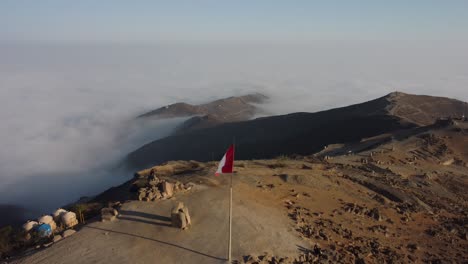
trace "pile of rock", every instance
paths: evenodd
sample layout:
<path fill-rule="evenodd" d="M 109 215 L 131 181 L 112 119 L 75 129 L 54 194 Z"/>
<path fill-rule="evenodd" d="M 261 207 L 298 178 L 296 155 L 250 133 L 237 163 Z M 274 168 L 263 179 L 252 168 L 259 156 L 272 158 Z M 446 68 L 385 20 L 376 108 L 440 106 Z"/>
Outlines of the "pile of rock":
<path fill-rule="evenodd" d="M 67 211 L 63 209 L 59 208 L 51 215 L 44 215 L 39 217 L 37 221 L 28 221 L 22 226 L 23 232 L 23 237 L 25 242 L 29 245 L 41 245 L 46 247 L 60 240 L 64 237 L 66 237 L 65 234 L 73 233 L 76 231 L 68 229 L 73 227 L 78 224 L 78 221 L 75 213 Z M 63 230 L 63 236 L 59 235 Z"/>
<path fill-rule="evenodd" d="M 299 262 L 294 262 L 294 259 L 287 257 L 281 257 L 273 256 L 265 252 L 264 254 L 257 256 L 252 255 L 248 255 L 243 257 L 243 263 L 250 264 L 271 264 L 269 263 L 276 264 L 288 264 L 297 263 Z"/>
<path fill-rule="evenodd" d="M 171 214 L 171 221 L 173 226 L 184 230 L 191 226 L 191 219 L 189 214 L 188 209 L 182 202 L 180 202 L 172 209 Z"/>
<path fill-rule="evenodd" d="M 57 226 L 52 216 L 48 215 L 44 215 L 39 218 L 37 222 L 35 221 L 27 221 L 22 227 L 25 241 L 26 240 L 30 240 L 32 236 L 39 237 L 45 237 L 56 231 L 57 227 Z M 39 228 L 46 230 L 48 231 L 46 232 L 40 232 Z M 40 226 L 45 225 L 42 227 Z"/>
<path fill-rule="evenodd" d="M 138 189 L 138 200 L 143 201 L 154 201 L 158 200 L 171 198 L 176 192 L 190 190 L 193 186 L 189 184 L 184 184 L 178 181 L 170 182 L 166 180 L 160 179 L 154 175 L 150 175 L 145 186 Z"/>
<path fill-rule="evenodd" d="M 335 252 L 330 252 L 329 250 L 320 248 L 320 246 L 316 244 L 313 249 L 301 248 L 301 254 L 295 258 L 289 257 L 280 257 L 271 255 L 266 252 L 260 256 L 248 255 L 243 257 L 243 263 L 250 264 L 290 264 L 323 263 L 336 263 L 339 259 L 341 264 L 343 262 L 343 258 L 337 258 L 338 254 Z"/>

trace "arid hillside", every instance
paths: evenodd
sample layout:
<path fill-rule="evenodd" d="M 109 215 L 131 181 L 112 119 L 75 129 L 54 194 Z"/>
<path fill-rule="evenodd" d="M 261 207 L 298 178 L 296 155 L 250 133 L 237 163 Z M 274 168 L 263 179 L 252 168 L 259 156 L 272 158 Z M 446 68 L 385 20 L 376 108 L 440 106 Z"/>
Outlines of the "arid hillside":
<path fill-rule="evenodd" d="M 282 156 L 266 160 L 236 161 L 233 177 L 233 259 L 239 263 L 463 263 L 468 257 L 468 197 L 466 193 L 468 186 L 468 123 L 460 121 L 422 129 L 414 129 L 411 134 L 392 136 L 384 141 L 387 135 L 365 139 L 351 144 L 331 145 L 315 155 L 305 156 Z M 15 259 L 14 263 L 64 263 L 68 262 L 89 263 L 149 263 L 224 263 L 227 253 L 229 175 L 213 176 L 217 162 L 173 161 L 166 164 L 139 171 L 130 182 L 102 193 L 90 204 L 102 204 L 119 200 L 123 203 L 114 222 L 92 222 L 79 228 L 77 233 L 31 255 Z M 185 231 L 170 226 L 170 210 L 180 200 L 189 207 L 193 225 Z M 151 184 L 154 180 L 173 182 L 181 188 L 170 197 L 161 197 Z"/>

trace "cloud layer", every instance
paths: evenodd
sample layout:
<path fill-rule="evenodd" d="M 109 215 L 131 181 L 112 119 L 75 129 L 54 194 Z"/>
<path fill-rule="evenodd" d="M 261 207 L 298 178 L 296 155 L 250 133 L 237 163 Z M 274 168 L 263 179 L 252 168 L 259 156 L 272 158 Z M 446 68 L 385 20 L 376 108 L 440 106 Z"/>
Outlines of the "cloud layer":
<path fill-rule="evenodd" d="M 443 95 L 467 101 L 468 64 L 466 48 L 443 45 L 427 45 L 424 49 L 417 45 L 363 44 L 330 44 L 322 43 L 313 45 L 272 47 L 258 46 L 88 46 L 55 46 L 51 45 L 21 46 L 4 45 L 0 47 L 0 174 L 0 203 L 17 201 L 23 204 L 36 197 L 52 197 L 43 201 L 51 206 L 57 206 L 82 195 L 90 195 L 119 182 L 131 175 L 109 175 L 108 169 L 127 153 L 147 142 L 166 135 L 183 120 L 171 120 L 140 123 L 131 121 L 135 116 L 149 110 L 178 101 L 199 103 L 223 97 L 251 92 L 261 92 L 272 97 L 271 102 L 263 107 L 272 115 L 300 111 L 316 111 L 373 99 L 395 90 L 421 94 Z M 47 188 L 37 188 L 38 181 L 42 185 L 71 190 L 57 191 L 58 195 L 43 193 Z"/>

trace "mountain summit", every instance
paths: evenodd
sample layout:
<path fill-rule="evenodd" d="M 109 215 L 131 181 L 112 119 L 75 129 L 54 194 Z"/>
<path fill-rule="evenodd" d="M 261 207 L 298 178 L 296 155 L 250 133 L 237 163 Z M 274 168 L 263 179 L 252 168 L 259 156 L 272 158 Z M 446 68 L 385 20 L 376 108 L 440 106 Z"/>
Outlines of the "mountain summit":
<path fill-rule="evenodd" d="M 385 109 L 389 115 L 397 116 L 409 122 L 419 125 L 431 125 L 437 118 L 456 117 L 461 117 L 468 108 L 466 103 L 458 100 L 444 97 L 439 97 L 423 95 L 416 95 L 399 92 L 394 92 L 384 97 L 389 103 Z"/>

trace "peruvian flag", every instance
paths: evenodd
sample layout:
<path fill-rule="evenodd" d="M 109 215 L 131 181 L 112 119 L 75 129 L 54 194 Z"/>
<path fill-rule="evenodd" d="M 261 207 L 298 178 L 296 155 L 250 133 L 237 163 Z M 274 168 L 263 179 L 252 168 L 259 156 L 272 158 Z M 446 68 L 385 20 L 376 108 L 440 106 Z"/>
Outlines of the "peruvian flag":
<path fill-rule="evenodd" d="M 234 156 L 234 145 L 231 145 L 221 160 L 218 166 L 218 168 L 215 175 L 218 176 L 219 174 L 226 173 L 231 173 L 233 172 Z"/>

